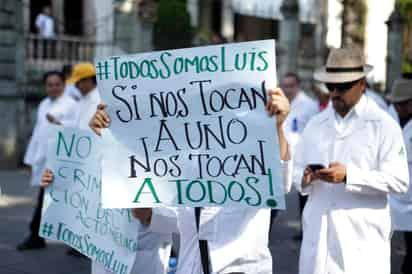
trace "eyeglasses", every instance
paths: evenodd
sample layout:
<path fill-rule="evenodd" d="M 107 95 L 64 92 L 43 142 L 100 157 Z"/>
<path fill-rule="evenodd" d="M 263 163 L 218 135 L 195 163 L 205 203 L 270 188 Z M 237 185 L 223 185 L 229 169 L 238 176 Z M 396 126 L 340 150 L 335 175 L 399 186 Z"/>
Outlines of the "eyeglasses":
<path fill-rule="evenodd" d="M 327 83 L 325 84 L 329 91 L 332 92 L 336 90 L 339 93 L 343 93 L 349 90 L 360 81 L 357 80 L 352 82 L 338 83 Z"/>

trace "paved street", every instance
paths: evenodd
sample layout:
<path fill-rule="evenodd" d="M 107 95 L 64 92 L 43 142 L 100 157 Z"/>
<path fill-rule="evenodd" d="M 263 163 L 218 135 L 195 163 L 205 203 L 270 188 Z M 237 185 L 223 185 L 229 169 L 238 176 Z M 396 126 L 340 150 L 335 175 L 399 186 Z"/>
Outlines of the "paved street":
<path fill-rule="evenodd" d="M 0 200 L 0 274 L 85 274 L 90 272 L 90 265 L 89 260 L 72 257 L 65 254 L 67 247 L 57 242 L 49 242 L 48 247 L 42 250 L 36 251 L 16 252 L 15 247 L 23 238 L 27 233 L 36 195 L 35 189 L 28 187 L 28 175 L 27 171 L 21 170 L 16 171 L 4 171 L 0 172 L 0 184 L 2 192 Z M 276 274 L 293 274 L 297 273 L 299 242 L 292 239 L 298 232 L 299 227 L 297 205 L 297 193 L 288 194 L 287 201 L 289 211 L 280 213 L 277 219 L 272 232 L 271 249 L 275 258 L 274 261 Z M 393 244 L 393 261 L 392 265 L 394 270 L 391 274 L 399 274 L 399 263 L 404 252 L 400 235 L 395 234 Z"/>

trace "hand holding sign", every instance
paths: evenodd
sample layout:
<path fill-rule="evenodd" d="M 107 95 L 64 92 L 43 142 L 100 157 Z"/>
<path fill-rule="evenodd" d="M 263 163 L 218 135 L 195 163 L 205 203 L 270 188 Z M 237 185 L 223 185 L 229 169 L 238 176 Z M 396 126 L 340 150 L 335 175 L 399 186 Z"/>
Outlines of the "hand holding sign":
<path fill-rule="evenodd" d="M 141 223 L 145 225 L 149 225 L 151 221 L 152 213 L 152 209 L 150 208 L 133 208 L 132 211 L 133 216 L 137 219 L 140 220 Z"/>
<path fill-rule="evenodd" d="M 54 177 L 53 173 L 50 169 L 45 169 L 42 175 L 41 182 L 40 186 L 45 188 L 49 186 L 53 181 Z"/>
<path fill-rule="evenodd" d="M 276 116 L 278 126 L 279 125 L 281 125 L 285 120 L 290 110 L 290 105 L 288 100 L 281 89 L 280 88 L 276 88 L 274 89 L 270 89 L 269 92 L 269 101 L 267 104 L 266 108 L 268 112 L 269 116 L 277 115 Z"/>
<path fill-rule="evenodd" d="M 96 113 L 95 114 L 89 123 L 90 128 L 99 136 L 101 136 L 101 129 L 106 128 L 108 127 L 110 123 L 110 119 L 108 115 L 105 110 L 106 106 L 107 105 L 100 103 L 97 107 Z"/>

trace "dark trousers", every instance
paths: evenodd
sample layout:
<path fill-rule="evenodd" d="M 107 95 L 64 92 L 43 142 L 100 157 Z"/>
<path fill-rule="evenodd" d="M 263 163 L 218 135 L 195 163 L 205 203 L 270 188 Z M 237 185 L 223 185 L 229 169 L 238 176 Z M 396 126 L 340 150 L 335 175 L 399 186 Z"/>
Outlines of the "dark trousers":
<path fill-rule="evenodd" d="M 45 189 L 41 188 L 40 189 L 37 200 L 37 204 L 31 221 L 30 226 L 31 235 L 29 236 L 32 238 L 41 238 L 39 237 L 39 233 L 41 218 L 42 208 L 43 204 L 44 190 Z"/>
<path fill-rule="evenodd" d="M 405 274 L 411 274 L 412 272 L 412 232 L 404 232 L 404 236 L 406 249 L 406 253 L 402 266 L 402 273 Z"/>
<path fill-rule="evenodd" d="M 300 212 L 300 216 L 302 216 L 303 210 L 307 201 L 308 196 L 307 195 L 303 195 L 299 194 L 299 202 Z"/>

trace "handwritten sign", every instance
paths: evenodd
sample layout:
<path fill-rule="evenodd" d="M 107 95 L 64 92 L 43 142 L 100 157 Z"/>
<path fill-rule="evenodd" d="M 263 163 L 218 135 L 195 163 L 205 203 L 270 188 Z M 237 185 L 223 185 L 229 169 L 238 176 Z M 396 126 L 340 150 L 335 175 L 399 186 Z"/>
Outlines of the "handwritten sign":
<path fill-rule="evenodd" d="M 98 262 L 113 273 L 124 274 L 129 274 L 133 265 L 137 248 L 137 241 L 138 225 L 128 209 L 103 209 L 100 202 L 101 188 L 101 147 L 100 140 L 92 133 L 87 131 L 57 127 L 49 140 L 48 153 L 48 167 L 53 171 L 54 181 L 46 190 L 39 234 L 41 237 L 61 241 L 90 258 Z"/>
<path fill-rule="evenodd" d="M 103 101 L 108 105 L 107 110 L 111 120 L 110 128 L 103 132 L 104 149 L 102 202 L 104 207 L 114 208 L 133 207 L 154 207 L 163 205 L 182 206 L 202 206 L 261 207 L 284 208 L 284 201 L 281 183 L 281 169 L 278 148 L 278 140 L 274 118 L 269 118 L 265 110 L 268 88 L 276 86 L 275 44 L 273 40 L 174 50 L 105 58 L 96 61 L 98 87 Z"/>

